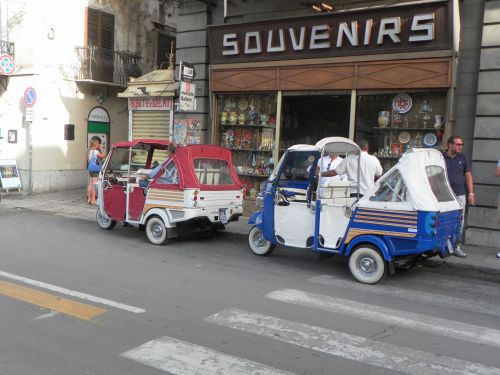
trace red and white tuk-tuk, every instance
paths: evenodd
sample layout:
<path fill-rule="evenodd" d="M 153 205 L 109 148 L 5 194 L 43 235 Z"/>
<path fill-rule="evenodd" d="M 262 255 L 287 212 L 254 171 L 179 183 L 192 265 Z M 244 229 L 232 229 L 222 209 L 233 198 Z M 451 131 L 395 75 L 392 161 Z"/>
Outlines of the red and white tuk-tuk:
<path fill-rule="evenodd" d="M 165 244 L 169 239 L 186 232 L 196 232 L 202 237 L 210 236 L 229 222 L 238 220 L 242 213 L 243 194 L 242 186 L 232 163 L 231 152 L 227 149 L 213 145 L 190 145 L 177 147 L 173 153 L 167 152 L 170 142 L 156 139 L 141 139 L 132 141 L 116 143 L 104 162 L 99 177 L 97 223 L 102 229 L 111 230 L 118 221 L 145 228 L 148 239 L 154 244 Z"/>

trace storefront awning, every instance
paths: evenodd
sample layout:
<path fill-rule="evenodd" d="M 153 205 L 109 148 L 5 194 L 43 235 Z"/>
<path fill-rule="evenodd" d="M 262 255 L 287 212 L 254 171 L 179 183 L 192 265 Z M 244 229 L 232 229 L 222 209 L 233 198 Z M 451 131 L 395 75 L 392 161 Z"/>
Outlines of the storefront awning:
<path fill-rule="evenodd" d="M 174 69 L 165 69 L 163 70 L 155 70 L 145 75 L 138 78 L 132 78 L 129 82 L 127 88 L 124 92 L 118 93 L 118 97 L 125 98 L 138 98 L 161 97 L 171 97 L 175 96 L 175 92 L 179 87 L 179 83 L 174 80 Z"/>

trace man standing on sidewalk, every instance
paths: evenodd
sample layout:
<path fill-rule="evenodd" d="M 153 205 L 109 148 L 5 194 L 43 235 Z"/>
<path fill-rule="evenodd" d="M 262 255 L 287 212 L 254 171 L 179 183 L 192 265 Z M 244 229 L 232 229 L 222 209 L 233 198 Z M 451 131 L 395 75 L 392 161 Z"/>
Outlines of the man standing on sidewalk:
<path fill-rule="evenodd" d="M 462 151 L 463 147 L 463 141 L 460 136 L 454 135 L 449 138 L 447 144 L 448 148 L 443 154 L 447 168 L 447 175 L 452 189 L 457 197 L 459 202 L 463 209 L 465 215 L 465 210 L 466 204 L 473 205 L 475 204 L 475 199 L 473 189 L 473 179 L 469 162 L 466 156 Z M 466 257 L 466 253 L 461 250 L 458 242 L 454 251 L 454 255 L 460 257 Z M 464 223 L 464 216 L 463 214 L 460 235 L 461 238 Z"/>

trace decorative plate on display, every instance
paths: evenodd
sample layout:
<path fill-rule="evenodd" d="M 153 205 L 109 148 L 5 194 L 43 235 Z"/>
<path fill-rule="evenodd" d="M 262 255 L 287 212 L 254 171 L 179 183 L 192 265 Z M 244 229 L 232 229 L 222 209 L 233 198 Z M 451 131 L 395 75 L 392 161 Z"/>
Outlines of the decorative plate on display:
<path fill-rule="evenodd" d="M 226 133 L 228 138 L 230 138 L 234 136 L 234 131 L 232 129 L 228 129 Z"/>
<path fill-rule="evenodd" d="M 394 97 L 392 104 L 393 110 L 399 113 L 403 114 L 409 112 L 412 107 L 412 101 L 411 97 L 407 94 L 399 94 Z"/>
<path fill-rule="evenodd" d="M 399 142 L 402 142 L 400 143 L 405 144 L 409 142 L 411 138 L 411 136 L 409 132 L 404 131 L 400 133 L 398 137 Z"/>
<path fill-rule="evenodd" d="M 248 106 L 248 102 L 247 99 L 243 98 L 241 98 L 238 102 L 238 108 L 242 111 L 246 110 Z"/>
<path fill-rule="evenodd" d="M 422 140 L 423 145 L 427 147 L 432 147 L 436 145 L 438 140 L 436 135 L 433 133 L 429 133 L 425 134 Z"/>
<path fill-rule="evenodd" d="M 243 130 L 243 139 L 247 140 L 247 141 L 251 140 L 252 136 L 251 132 L 249 130 L 245 130 L 244 132 Z"/>

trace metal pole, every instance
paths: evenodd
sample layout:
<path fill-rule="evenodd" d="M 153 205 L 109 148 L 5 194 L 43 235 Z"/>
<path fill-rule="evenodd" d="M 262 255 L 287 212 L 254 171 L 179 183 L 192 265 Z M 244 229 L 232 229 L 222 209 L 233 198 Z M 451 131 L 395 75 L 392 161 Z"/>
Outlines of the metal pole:
<path fill-rule="evenodd" d="M 28 140 L 28 192 L 31 196 L 33 193 L 33 166 L 32 159 L 33 154 L 32 135 L 32 122 L 28 120 L 27 124 Z"/>

